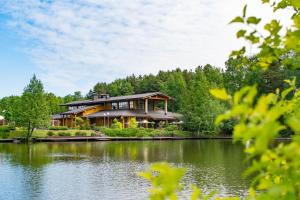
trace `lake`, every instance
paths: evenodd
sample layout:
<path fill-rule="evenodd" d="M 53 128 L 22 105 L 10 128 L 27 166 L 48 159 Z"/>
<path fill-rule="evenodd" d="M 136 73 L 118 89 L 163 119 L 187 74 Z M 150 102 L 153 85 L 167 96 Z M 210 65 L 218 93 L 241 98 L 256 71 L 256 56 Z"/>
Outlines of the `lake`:
<path fill-rule="evenodd" d="M 58 200 L 69 199 L 73 200 L 116 199 L 136 199 L 147 199 L 149 183 L 136 174 L 146 169 L 151 163 L 165 161 L 177 166 L 182 166 L 189 169 L 183 180 L 186 185 L 195 184 L 207 191 L 216 190 L 224 196 L 239 195 L 244 196 L 250 183 L 248 179 L 242 179 L 241 176 L 247 165 L 244 161 L 245 157 L 241 144 L 232 144 L 232 140 L 177 140 L 175 141 L 119 141 L 60 143 L 37 143 L 33 145 L 5 143 L 0 144 L 0 199 L 11 200 L 33 200 L 37 199 L 48 200 Z M 181 194 L 183 198 L 189 191 L 189 186 Z"/>

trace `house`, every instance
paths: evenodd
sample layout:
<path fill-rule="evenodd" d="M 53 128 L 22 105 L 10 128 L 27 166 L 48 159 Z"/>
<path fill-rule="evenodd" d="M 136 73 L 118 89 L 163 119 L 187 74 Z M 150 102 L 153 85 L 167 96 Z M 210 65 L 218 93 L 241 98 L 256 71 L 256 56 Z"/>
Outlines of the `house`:
<path fill-rule="evenodd" d="M 6 123 L 5 118 L 4 117 L 0 115 L 0 126 L 3 125 L 7 124 Z"/>
<path fill-rule="evenodd" d="M 96 96 L 91 100 L 78 101 L 67 103 L 62 106 L 68 106 L 68 111 L 53 116 L 52 120 L 59 121 L 59 125 L 73 127 L 76 125 L 76 118 L 79 117 L 89 120 L 90 125 L 99 126 L 106 126 L 110 127 L 114 119 L 116 119 L 122 123 L 123 127 L 127 127 L 131 118 L 135 118 L 140 125 L 140 126 L 149 127 L 158 126 L 159 122 L 163 121 L 164 122 L 174 123 L 179 122 L 180 114 L 169 112 L 168 109 L 169 102 L 172 98 L 160 92 L 152 92 L 150 93 L 136 94 L 132 95 L 111 97 L 106 94 Z"/>

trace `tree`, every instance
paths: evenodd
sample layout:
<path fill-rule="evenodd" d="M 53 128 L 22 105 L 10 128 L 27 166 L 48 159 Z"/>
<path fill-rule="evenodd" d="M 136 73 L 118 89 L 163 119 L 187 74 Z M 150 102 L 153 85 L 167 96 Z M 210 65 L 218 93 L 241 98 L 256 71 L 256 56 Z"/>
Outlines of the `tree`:
<path fill-rule="evenodd" d="M 198 67 L 192 80 L 189 85 L 187 91 L 181 94 L 184 101 L 181 103 L 184 122 L 184 127 L 188 130 L 204 134 L 218 134 L 218 129 L 214 124 L 214 120 L 217 115 L 221 113 L 226 109 L 225 104 L 223 104 L 219 101 L 213 98 L 207 91 L 213 87 L 215 87 L 215 83 L 209 81 L 206 75 L 207 72 L 204 71 L 202 67 Z M 215 81 L 218 82 L 218 80 Z"/>
<path fill-rule="evenodd" d="M 0 115 L 3 115 L 8 122 L 11 123 L 18 123 L 19 119 L 19 113 L 22 109 L 21 101 L 21 97 L 17 96 L 8 96 L 10 97 L 5 97 L 0 100 Z"/>
<path fill-rule="evenodd" d="M 108 87 L 106 83 L 100 82 L 96 84 L 93 89 L 93 92 L 97 94 L 104 94 L 108 92 Z"/>
<path fill-rule="evenodd" d="M 20 122 L 23 126 L 27 128 L 26 134 L 26 138 L 27 142 L 31 137 L 33 132 L 36 128 L 41 128 L 46 127 L 49 125 L 50 119 L 49 107 L 47 103 L 46 96 L 44 91 L 42 82 L 34 75 L 30 81 L 30 83 L 26 86 L 24 90 L 21 98 L 22 102 L 22 110 L 20 113 Z"/>

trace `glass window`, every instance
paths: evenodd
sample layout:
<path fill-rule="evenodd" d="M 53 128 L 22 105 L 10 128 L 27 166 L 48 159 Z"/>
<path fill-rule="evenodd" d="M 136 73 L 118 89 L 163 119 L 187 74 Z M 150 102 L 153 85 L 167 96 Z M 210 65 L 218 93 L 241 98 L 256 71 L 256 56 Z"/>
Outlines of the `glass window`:
<path fill-rule="evenodd" d="M 134 109 L 134 102 L 132 101 L 130 101 L 130 109 Z"/>
<path fill-rule="evenodd" d="M 144 101 L 142 100 L 140 100 L 138 104 L 138 109 L 143 110 L 144 108 Z"/>
<path fill-rule="evenodd" d="M 129 105 L 127 101 L 125 102 L 119 102 L 119 109 L 128 109 L 129 107 Z"/>
<path fill-rule="evenodd" d="M 114 110 L 118 109 L 118 103 L 117 102 L 113 102 L 112 105 L 112 109 Z"/>

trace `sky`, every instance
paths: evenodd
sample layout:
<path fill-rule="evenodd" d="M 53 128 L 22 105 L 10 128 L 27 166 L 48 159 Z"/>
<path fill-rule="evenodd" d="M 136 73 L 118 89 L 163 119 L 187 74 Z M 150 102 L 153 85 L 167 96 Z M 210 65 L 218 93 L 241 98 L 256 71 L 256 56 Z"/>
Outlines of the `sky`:
<path fill-rule="evenodd" d="M 260 0 L 121 0 L 0 0 L 0 97 L 12 95 L 20 95 L 34 73 L 44 84 L 45 90 L 63 96 L 80 90 L 84 95 L 98 82 L 110 82 L 118 78 L 122 78 L 132 74 L 141 75 L 151 73 L 155 74 L 160 70 L 171 70 L 176 68 L 191 69 L 201 65 L 210 64 L 220 68 L 224 68 L 224 63 L 232 50 L 239 49 L 244 43 L 235 38 L 235 33 L 239 28 L 235 25 L 229 25 L 228 22 L 237 15 L 241 15 L 243 5 L 248 4 L 249 14 L 253 14 L 267 20 L 273 17 L 271 10 L 266 7 L 260 5 Z M 287 19 L 287 15 L 281 14 L 283 22 Z"/>

